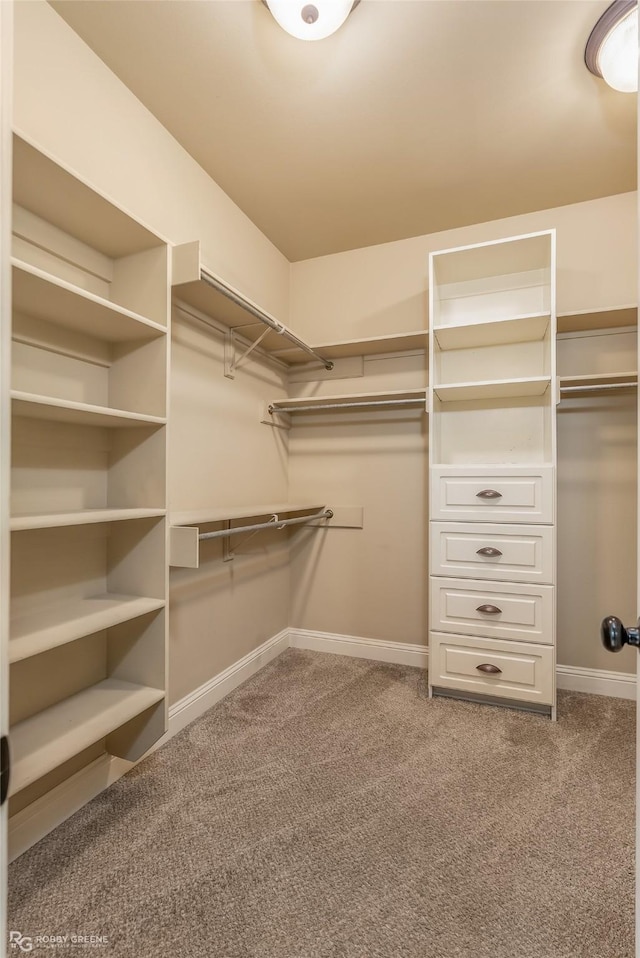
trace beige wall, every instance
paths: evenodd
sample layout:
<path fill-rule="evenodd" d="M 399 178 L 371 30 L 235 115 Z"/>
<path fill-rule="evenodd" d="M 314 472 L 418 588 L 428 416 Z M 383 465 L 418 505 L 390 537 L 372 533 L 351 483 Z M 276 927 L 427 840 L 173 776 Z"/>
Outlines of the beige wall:
<path fill-rule="evenodd" d="M 282 380 L 265 365 L 251 364 L 231 383 L 221 375 L 221 339 L 179 318 L 174 326 L 170 440 L 170 497 L 172 508 L 316 496 L 335 505 L 364 505 L 365 529 L 302 533 L 293 537 L 292 604 L 289 615 L 289 574 L 282 540 L 255 539 L 248 556 L 223 565 L 213 548 L 198 572 L 173 572 L 171 593 L 172 700 L 181 697 L 286 625 L 422 644 L 426 634 L 426 421 L 418 414 L 379 413 L 328 419 L 313 417 L 295 426 L 289 437 L 258 423 L 260 401 L 283 394 Z M 43 0 L 17 4 L 15 123 L 21 131 L 173 243 L 201 239 L 205 264 L 314 343 L 427 327 L 426 266 L 428 251 L 552 227 L 558 230 L 558 302 L 560 312 L 623 305 L 636 302 L 635 235 L 636 194 L 627 194 L 290 265 L 275 248 Z M 410 357 L 407 365 L 392 359 L 366 363 L 364 378 L 325 384 L 325 392 L 413 385 L 424 372 L 424 359 Z M 568 639 L 561 634 L 570 626 L 581 591 L 563 586 L 563 595 L 572 596 L 561 608 L 560 662 L 618 669 L 621 660 L 596 658 L 577 632 Z M 578 461 L 593 469 L 603 447 L 578 447 L 576 427 L 566 418 L 572 440 L 561 439 L 560 512 Z M 565 581 L 573 558 L 561 521 L 561 582 Z M 632 430 L 627 416 L 622 461 L 630 459 Z M 613 527 L 629 531 L 632 523 L 619 511 Z M 599 464 L 600 490 L 608 489 Z"/>
<path fill-rule="evenodd" d="M 427 280 L 428 254 L 432 251 L 553 228 L 557 229 L 557 299 L 558 313 L 635 304 L 637 300 L 636 279 L 636 192 L 582 203 L 318 258 L 292 264 L 290 322 L 299 334 L 316 343 L 421 329 L 427 327 Z"/>
<path fill-rule="evenodd" d="M 286 323 L 288 310 L 289 263 L 280 253 L 126 87 L 43 0 L 16 3 L 14 106 L 14 126 L 21 132 L 165 238 L 174 244 L 200 239 L 205 264 Z"/>
<path fill-rule="evenodd" d="M 426 644 L 427 521 L 426 488 L 427 437 L 414 421 L 393 422 L 395 413 L 361 414 L 360 422 L 343 414 L 327 419 L 299 417 L 290 437 L 290 485 L 299 494 L 308 487 L 344 500 L 336 503 L 365 505 L 365 529 L 333 532 L 299 545 L 292 564 L 292 627 L 421 644 Z M 427 267 L 429 251 L 552 228 L 557 230 L 558 312 L 617 307 L 636 303 L 636 193 L 631 193 L 292 264 L 291 325 L 314 344 L 425 328 L 427 324 Z M 636 419 L 634 398 L 629 397 L 563 404 L 559 415 L 558 510 L 558 663 L 597 669 L 635 671 L 635 656 L 627 650 L 615 658 L 599 646 L 599 622 L 604 615 L 614 613 L 633 623 L 636 603 Z M 581 346 L 578 339 L 563 341 L 559 355 L 566 374 L 637 368 L 635 338 L 594 337 Z M 416 386 L 395 361 L 365 364 L 364 378 L 303 387 L 321 393 Z"/>

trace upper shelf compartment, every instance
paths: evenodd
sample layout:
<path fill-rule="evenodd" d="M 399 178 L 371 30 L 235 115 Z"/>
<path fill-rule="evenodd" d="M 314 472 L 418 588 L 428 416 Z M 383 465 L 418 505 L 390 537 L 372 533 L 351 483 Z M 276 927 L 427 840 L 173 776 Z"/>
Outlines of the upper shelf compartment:
<path fill-rule="evenodd" d="M 553 235 L 551 230 L 539 233 L 451 250 L 444 250 L 432 255 L 430 281 L 433 292 L 433 327 L 494 323 L 503 320 L 527 319 L 552 314 L 555 308 L 554 291 L 549 265 L 552 260 Z"/>
<path fill-rule="evenodd" d="M 168 310 L 168 260 L 166 243 L 72 173 L 19 135 L 13 137 L 13 254 L 16 259 L 77 289 L 166 327 Z"/>
<path fill-rule="evenodd" d="M 173 247 L 172 256 L 172 284 L 177 298 L 227 327 L 231 338 L 231 345 L 236 349 L 233 335 L 237 330 L 243 338 L 250 342 L 250 348 L 237 358 L 233 356 L 227 363 L 226 374 L 231 378 L 243 359 L 258 345 L 265 351 L 273 355 L 282 349 L 283 339 L 289 342 L 298 353 L 302 353 L 307 361 L 316 360 L 328 370 L 333 369 L 333 362 L 315 351 L 283 324 L 209 270 L 201 262 L 199 240 Z"/>

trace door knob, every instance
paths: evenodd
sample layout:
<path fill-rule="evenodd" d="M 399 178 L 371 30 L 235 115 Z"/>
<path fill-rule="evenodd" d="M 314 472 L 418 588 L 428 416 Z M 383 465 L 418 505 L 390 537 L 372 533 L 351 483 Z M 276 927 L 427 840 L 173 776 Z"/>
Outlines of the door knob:
<path fill-rule="evenodd" d="M 640 647 L 640 628 L 625 628 L 621 620 L 615 616 L 607 616 L 602 620 L 601 629 L 601 636 L 604 647 L 609 651 L 614 652 L 620 651 L 625 644 L 637 647 Z M 637 624 L 640 625 L 640 619 Z"/>

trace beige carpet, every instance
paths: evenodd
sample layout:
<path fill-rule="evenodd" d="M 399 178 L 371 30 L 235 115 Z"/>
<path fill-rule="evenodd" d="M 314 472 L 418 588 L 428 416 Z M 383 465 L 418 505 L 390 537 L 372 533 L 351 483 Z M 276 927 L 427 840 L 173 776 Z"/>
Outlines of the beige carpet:
<path fill-rule="evenodd" d="M 10 869 L 10 927 L 26 934 L 107 935 L 110 944 L 50 954 L 212 958 L 633 958 L 635 705 L 625 701 L 561 692 L 558 724 L 536 715 L 443 699 L 427 701 L 423 673 L 413 669 L 291 649 L 19 859 Z"/>

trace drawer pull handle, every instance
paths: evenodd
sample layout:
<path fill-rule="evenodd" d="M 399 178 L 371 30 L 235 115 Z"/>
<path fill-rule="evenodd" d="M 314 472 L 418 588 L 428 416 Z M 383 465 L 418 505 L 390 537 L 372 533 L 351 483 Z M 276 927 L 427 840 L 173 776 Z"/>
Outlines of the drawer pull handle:
<path fill-rule="evenodd" d="M 484 604 L 477 607 L 476 611 L 486 614 L 494 615 L 502 613 L 502 610 L 498 607 L 494 605 L 490 604 Z"/>
<path fill-rule="evenodd" d="M 503 553 L 497 548 L 487 546 L 479 549 L 476 553 L 477 555 L 494 558 L 502 556 Z"/>
<path fill-rule="evenodd" d="M 502 494 L 498 491 L 494 489 L 485 489 L 476 493 L 476 497 L 487 500 L 494 500 L 502 497 Z"/>
<path fill-rule="evenodd" d="M 477 670 L 487 674 L 493 675 L 502 674 L 502 670 L 498 667 L 492 664 L 485 663 L 477 666 L 476 667 Z"/>

